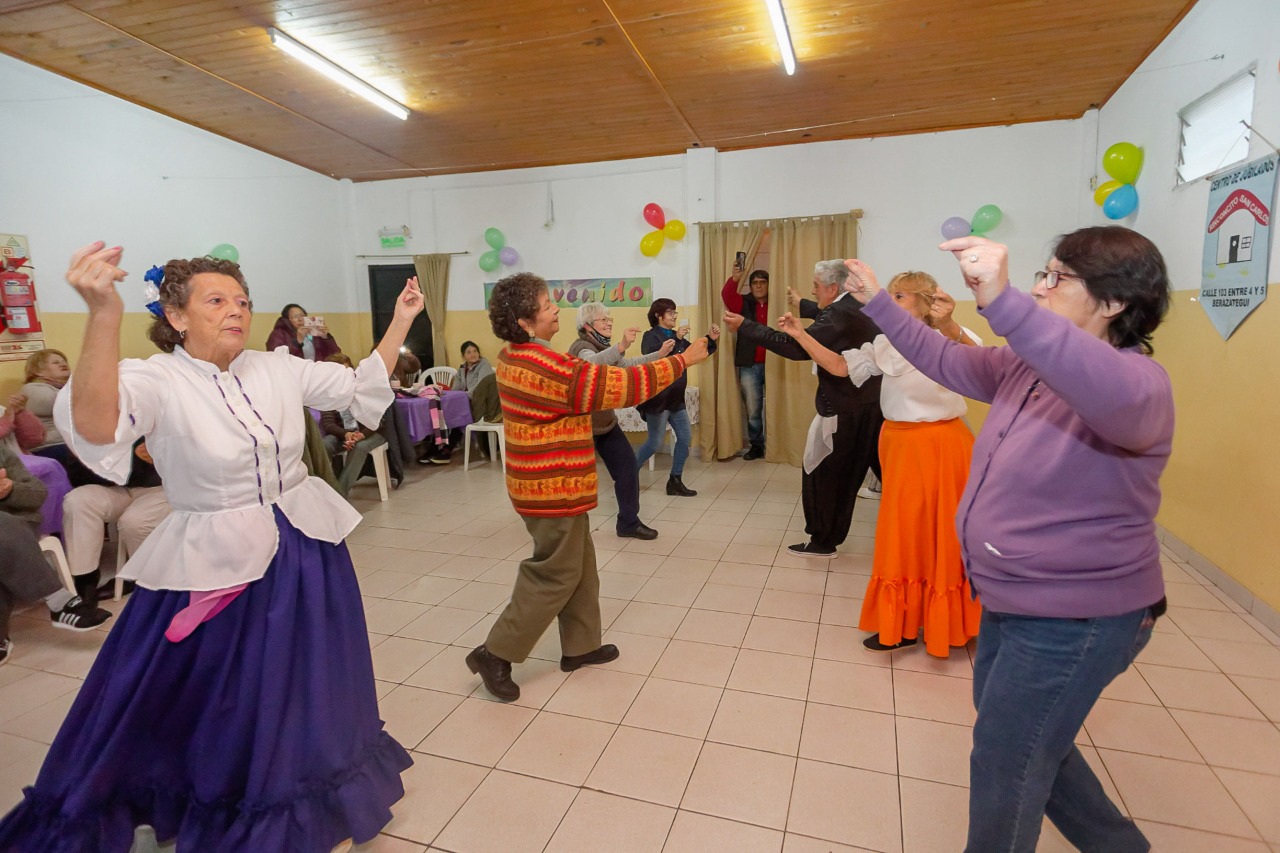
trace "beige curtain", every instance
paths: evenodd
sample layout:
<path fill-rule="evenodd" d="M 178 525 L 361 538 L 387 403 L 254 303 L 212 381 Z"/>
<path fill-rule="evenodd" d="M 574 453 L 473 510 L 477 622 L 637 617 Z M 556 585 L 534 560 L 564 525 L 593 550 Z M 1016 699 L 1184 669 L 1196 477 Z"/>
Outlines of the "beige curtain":
<path fill-rule="evenodd" d="M 716 356 L 697 368 L 697 382 L 700 392 L 700 414 L 699 437 L 703 459 L 723 459 L 733 457 L 743 446 L 744 420 L 734 361 L 735 336 L 726 331 L 722 334 Z M 707 324 L 718 323 L 725 309 L 721 296 L 722 289 L 732 270 L 733 261 L 738 251 L 747 251 L 746 270 L 750 271 L 765 234 L 766 223 L 758 221 L 741 223 L 715 222 L 699 224 L 701 255 L 699 298 L 700 311 Z"/>
<path fill-rule="evenodd" d="M 445 330 L 445 319 L 447 300 L 450 258 L 450 254 L 428 254 L 412 256 L 420 286 L 424 296 L 425 309 L 432 328 L 433 350 L 433 360 L 435 366 L 446 366 L 450 364 L 448 356 L 450 350 L 447 345 Z"/>
<path fill-rule="evenodd" d="M 748 251 L 747 271 L 751 270 L 754 254 L 767 231 L 770 236 L 770 311 L 779 315 L 787 310 L 786 291 L 789 285 L 808 298 L 812 288 L 814 264 L 819 260 L 857 257 L 857 224 L 861 210 L 845 214 L 736 223 L 704 223 L 700 225 L 702 255 L 701 308 L 709 316 L 718 316 L 724 309 L 720 292 L 732 266 L 736 251 Z M 815 414 L 813 399 L 817 384 L 810 361 L 794 362 L 770 354 L 766 359 L 765 425 L 767 461 L 800 466 L 808 428 Z M 701 441 L 703 458 L 727 459 L 743 448 L 743 421 L 741 403 L 733 361 L 735 336 L 727 333 L 721 339 L 724 357 L 716 356 L 712 370 L 704 370 L 701 383 Z"/>

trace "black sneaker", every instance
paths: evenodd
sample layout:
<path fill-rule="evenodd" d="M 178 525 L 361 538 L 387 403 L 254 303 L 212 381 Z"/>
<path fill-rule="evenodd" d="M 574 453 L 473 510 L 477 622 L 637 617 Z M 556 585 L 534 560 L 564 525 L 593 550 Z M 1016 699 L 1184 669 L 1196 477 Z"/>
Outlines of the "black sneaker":
<path fill-rule="evenodd" d="M 109 611 L 99 608 L 94 604 L 85 601 L 78 596 L 71 599 L 60 611 L 50 611 L 53 627 L 82 632 L 91 630 L 105 623 L 112 615 Z"/>
<path fill-rule="evenodd" d="M 0 642 L 0 665 L 3 665 L 8 662 L 13 648 L 13 645 L 11 640 L 7 638 Z"/>
<path fill-rule="evenodd" d="M 743 456 L 744 461 L 751 461 L 762 458 L 764 457 L 765 453 L 764 447 L 760 445 L 752 445 L 748 451 Z"/>
<path fill-rule="evenodd" d="M 787 549 L 789 553 L 798 556 L 818 558 L 833 558 L 836 554 L 835 548 L 827 548 L 812 542 L 807 542 L 790 545 Z"/>

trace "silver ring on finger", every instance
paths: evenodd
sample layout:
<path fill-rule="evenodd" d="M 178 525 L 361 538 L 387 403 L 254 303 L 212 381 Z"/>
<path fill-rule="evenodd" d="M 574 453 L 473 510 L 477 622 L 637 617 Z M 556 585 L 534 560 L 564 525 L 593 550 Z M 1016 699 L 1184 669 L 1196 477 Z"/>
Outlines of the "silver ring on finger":
<path fill-rule="evenodd" d="M 979 256 L 976 254 L 970 254 L 967 259 L 970 263 L 975 263 L 979 261 Z"/>

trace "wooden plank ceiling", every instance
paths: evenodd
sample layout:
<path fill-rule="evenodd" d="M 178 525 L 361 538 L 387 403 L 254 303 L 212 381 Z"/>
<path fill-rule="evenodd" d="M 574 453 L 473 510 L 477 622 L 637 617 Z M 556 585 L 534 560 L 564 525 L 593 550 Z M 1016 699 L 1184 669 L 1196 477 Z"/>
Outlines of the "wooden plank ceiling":
<path fill-rule="evenodd" d="M 0 3 L 1 52 L 330 176 L 367 180 L 674 154 L 697 145 L 722 150 L 1079 117 L 1090 106 L 1103 104 L 1194 3 L 1189 0 L 784 0 L 799 66 L 793 78 L 784 74 L 763 0 L 195 0 L 9 0 Z M 273 47 L 266 32 L 274 25 L 406 104 L 414 113 L 402 122 L 331 83 Z"/>

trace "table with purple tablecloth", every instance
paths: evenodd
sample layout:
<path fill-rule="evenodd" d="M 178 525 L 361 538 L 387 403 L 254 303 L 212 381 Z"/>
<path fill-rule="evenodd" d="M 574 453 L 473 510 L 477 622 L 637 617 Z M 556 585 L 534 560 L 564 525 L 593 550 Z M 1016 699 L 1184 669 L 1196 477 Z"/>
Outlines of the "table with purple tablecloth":
<path fill-rule="evenodd" d="M 395 402 L 397 408 L 404 417 L 411 440 L 415 443 L 420 442 L 430 434 L 432 429 L 429 400 L 420 397 L 408 398 L 397 395 Z M 441 405 L 446 427 L 450 429 L 461 428 L 473 422 L 468 395 L 464 392 L 449 390 L 441 394 Z"/>
<path fill-rule="evenodd" d="M 63 500 L 72 489 L 65 469 L 55 460 L 43 457 L 23 454 L 19 457 L 29 471 L 46 485 L 48 492 L 47 498 L 41 508 L 42 520 L 39 530 L 40 535 L 57 534 L 62 533 L 63 507 Z"/>

